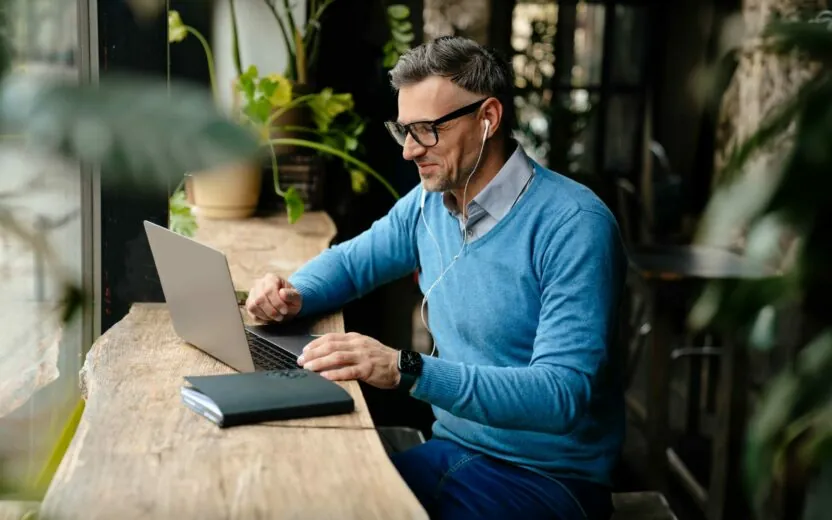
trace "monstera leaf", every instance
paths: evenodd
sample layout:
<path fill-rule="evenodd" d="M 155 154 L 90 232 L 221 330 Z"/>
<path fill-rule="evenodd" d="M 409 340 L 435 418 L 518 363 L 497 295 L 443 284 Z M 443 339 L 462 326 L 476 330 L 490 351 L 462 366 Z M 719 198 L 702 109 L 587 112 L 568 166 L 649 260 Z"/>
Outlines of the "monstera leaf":
<path fill-rule="evenodd" d="M 136 77 L 113 77 L 102 80 L 99 86 L 49 83 L 28 78 L 9 77 L 4 80 L 0 94 L 0 124 L 4 133 L 22 136 L 24 145 L 41 153 L 45 152 L 101 165 L 104 182 L 113 176 L 138 182 L 167 184 L 169 179 L 186 171 L 195 172 L 252 158 L 258 151 L 258 142 L 253 134 L 221 115 L 207 92 L 199 88 Z"/>

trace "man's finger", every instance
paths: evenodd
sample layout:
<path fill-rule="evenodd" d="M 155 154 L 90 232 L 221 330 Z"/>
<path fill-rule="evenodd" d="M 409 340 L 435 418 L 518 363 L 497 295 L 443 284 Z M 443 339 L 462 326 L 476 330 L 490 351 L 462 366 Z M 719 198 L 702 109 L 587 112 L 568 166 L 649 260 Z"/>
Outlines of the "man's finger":
<path fill-rule="evenodd" d="M 336 369 L 356 364 L 360 361 L 360 357 L 357 352 L 338 350 L 321 357 L 312 359 L 306 359 L 306 355 L 301 356 L 298 360 L 298 364 L 304 368 L 312 371 L 319 372 Z"/>
<path fill-rule="evenodd" d="M 300 293 L 296 289 L 288 288 L 281 288 L 279 291 L 279 295 L 283 301 L 291 305 L 299 303 L 300 299 Z"/>
<path fill-rule="evenodd" d="M 342 341 L 345 335 L 338 333 L 327 333 L 313 340 L 306 345 L 303 350 L 305 352 L 322 347 L 330 342 L 337 341 Z"/>
<path fill-rule="evenodd" d="M 342 340 L 329 340 L 329 341 L 315 348 L 309 349 L 305 349 L 300 357 L 307 361 L 328 356 L 338 352 L 355 350 L 353 346 Z"/>
<path fill-rule="evenodd" d="M 280 299 L 280 298 L 275 291 L 267 291 L 266 294 L 266 298 L 271 306 L 271 307 L 275 309 L 274 319 L 281 319 L 286 313 L 286 305 Z"/>
<path fill-rule="evenodd" d="M 321 375 L 327 379 L 333 381 L 347 381 L 360 379 L 360 369 L 358 365 L 351 366 L 334 369 L 321 372 Z"/>
<path fill-rule="evenodd" d="M 264 321 L 269 321 L 269 318 L 265 315 L 260 307 L 253 303 L 251 304 L 253 305 L 247 306 L 247 310 L 250 316 L 257 319 Z"/>
<path fill-rule="evenodd" d="M 277 310 L 272 304 L 269 300 L 267 293 L 258 297 L 255 301 L 258 308 L 267 316 L 266 320 L 274 319 L 278 315 Z"/>

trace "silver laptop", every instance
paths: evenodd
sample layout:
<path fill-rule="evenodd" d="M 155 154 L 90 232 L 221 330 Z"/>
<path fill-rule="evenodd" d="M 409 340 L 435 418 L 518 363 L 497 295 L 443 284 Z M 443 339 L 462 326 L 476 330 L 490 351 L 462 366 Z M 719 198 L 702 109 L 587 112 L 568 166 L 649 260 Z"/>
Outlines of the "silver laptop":
<path fill-rule="evenodd" d="M 282 334 L 273 326 L 249 326 L 244 324 L 226 257 L 222 252 L 145 220 L 144 225 L 175 331 L 180 338 L 229 366 L 241 372 L 299 368 L 296 361 L 304 346 L 317 336 L 307 334 Z"/>

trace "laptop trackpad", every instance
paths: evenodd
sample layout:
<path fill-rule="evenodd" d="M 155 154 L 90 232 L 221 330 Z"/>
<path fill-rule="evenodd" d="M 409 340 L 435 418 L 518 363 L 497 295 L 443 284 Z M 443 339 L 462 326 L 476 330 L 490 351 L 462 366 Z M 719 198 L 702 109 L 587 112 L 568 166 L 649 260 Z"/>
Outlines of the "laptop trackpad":
<path fill-rule="evenodd" d="M 302 353 L 302 348 L 319 336 L 318 335 L 289 333 L 284 329 L 268 325 L 253 325 L 245 327 L 251 332 L 270 342 L 275 344 L 292 353 L 298 356 Z"/>

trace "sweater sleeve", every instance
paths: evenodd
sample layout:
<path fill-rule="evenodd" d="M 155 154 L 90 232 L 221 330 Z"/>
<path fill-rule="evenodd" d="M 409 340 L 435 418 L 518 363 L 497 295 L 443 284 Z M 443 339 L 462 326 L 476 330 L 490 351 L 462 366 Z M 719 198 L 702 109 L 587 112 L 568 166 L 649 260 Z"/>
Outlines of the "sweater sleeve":
<path fill-rule="evenodd" d="M 415 242 L 415 225 L 418 215 L 419 185 L 395 203 L 388 214 L 378 220 L 367 230 L 350 240 L 329 248 L 305 264 L 289 277 L 289 282 L 296 287 L 302 296 L 302 305 L 299 316 L 313 315 L 338 309 L 350 301 L 370 292 L 380 285 L 402 277 L 415 270 L 417 263 L 417 254 Z"/>
<path fill-rule="evenodd" d="M 541 308 L 530 364 L 525 367 L 502 367 L 464 364 L 423 355 L 423 370 L 411 394 L 458 417 L 494 427 L 563 434 L 573 429 L 589 406 L 597 379 L 608 359 L 608 348 L 614 333 L 618 299 L 623 281 L 623 251 L 616 226 L 611 217 L 587 211 L 579 211 L 558 229 L 542 257 Z"/>

